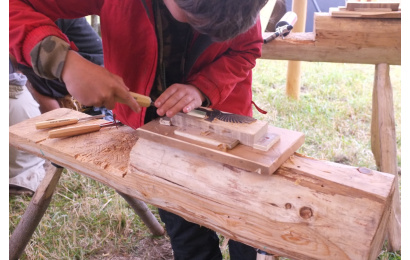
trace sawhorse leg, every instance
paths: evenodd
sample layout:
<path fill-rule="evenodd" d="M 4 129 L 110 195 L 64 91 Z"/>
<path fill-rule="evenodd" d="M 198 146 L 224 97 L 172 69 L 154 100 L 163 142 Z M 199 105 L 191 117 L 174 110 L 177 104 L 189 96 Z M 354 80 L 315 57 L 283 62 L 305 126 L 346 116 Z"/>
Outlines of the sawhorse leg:
<path fill-rule="evenodd" d="M 152 213 L 151 211 L 145 203 L 118 191 L 116 192 L 123 197 L 134 210 L 136 213 L 150 230 L 154 236 L 161 236 L 165 233 L 164 229 Z"/>
<path fill-rule="evenodd" d="M 64 168 L 59 167 L 52 171 L 48 171 L 36 191 L 21 219 L 10 238 L 9 243 L 9 260 L 16 260 L 20 257 L 42 218 L 50 203 L 53 194 Z M 165 232 L 163 228 L 152 213 L 145 203 L 127 195 L 117 191 L 130 205 L 155 236 L 163 235 Z"/>
<path fill-rule="evenodd" d="M 9 260 L 15 260 L 19 259 L 31 237 L 37 227 L 50 203 L 53 194 L 56 186 L 63 170 L 64 169 L 59 167 L 54 170 L 56 171 L 48 171 L 36 191 L 20 221 L 10 238 L 9 243 Z"/>
<path fill-rule="evenodd" d="M 401 249 L 401 211 L 398 179 L 397 158 L 396 136 L 395 125 L 394 112 L 393 93 L 389 73 L 389 64 L 377 64 L 375 68 L 375 76 L 373 94 L 372 121 L 371 128 L 371 147 L 375 158 L 376 164 L 380 171 L 393 174 L 396 176 L 395 189 L 393 196 L 392 203 L 391 215 L 389 220 L 388 229 L 389 251 L 397 251 Z"/>

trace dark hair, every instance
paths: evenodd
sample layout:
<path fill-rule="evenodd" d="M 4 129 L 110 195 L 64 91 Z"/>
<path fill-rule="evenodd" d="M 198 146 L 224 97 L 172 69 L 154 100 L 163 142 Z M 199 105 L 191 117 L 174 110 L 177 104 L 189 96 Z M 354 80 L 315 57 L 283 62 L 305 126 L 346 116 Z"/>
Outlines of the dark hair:
<path fill-rule="evenodd" d="M 215 41 L 223 41 L 231 39 L 246 31 L 256 23 L 260 11 L 267 2 L 269 0 L 175 0 L 175 3 L 183 10 L 187 12 L 188 23 L 196 30 L 201 33 L 208 35 Z"/>

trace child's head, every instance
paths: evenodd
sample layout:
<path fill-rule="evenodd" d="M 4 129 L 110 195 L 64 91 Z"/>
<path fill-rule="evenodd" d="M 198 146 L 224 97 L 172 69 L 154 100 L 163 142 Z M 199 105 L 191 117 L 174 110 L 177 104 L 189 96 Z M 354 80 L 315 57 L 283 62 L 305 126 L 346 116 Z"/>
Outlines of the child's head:
<path fill-rule="evenodd" d="M 261 10 L 268 0 L 164 0 L 164 1 L 174 18 L 181 22 L 187 22 L 195 29 L 201 33 L 209 35 L 214 41 L 223 41 L 231 39 L 244 32 L 254 25 Z"/>

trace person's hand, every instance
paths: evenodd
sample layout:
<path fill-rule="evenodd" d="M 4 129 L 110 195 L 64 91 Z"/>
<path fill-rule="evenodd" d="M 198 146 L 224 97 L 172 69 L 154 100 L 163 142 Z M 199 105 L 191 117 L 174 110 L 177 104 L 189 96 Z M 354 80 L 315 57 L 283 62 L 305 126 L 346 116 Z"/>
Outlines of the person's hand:
<path fill-rule="evenodd" d="M 106 69 L 87 60 L 74 51 L 70 50 L 67 55 L 64 67 L 62 73 L 62 79 L 66 85 L 68 92 L 77 100 L 82 104 L 88 106 L 102 107 L 103 106 L 109 109 L 113 109 L 116 102 L 119 102 L 127 105 L 134 111 L 138 113 L 141 111 L 141 107 L 130 94 L 128 88 L 121 77 L 111 73 Z"/>
<path fill-rule="evenodd" d="M 201 91 L 197 88 L 195 86 L 183 84 L 173 84 L 162 93 L 154 103 L 157 108 L 157 115 L 162 116 L 172 117 L 177 113 L 181 111 L 187 113 L 200 106 L 204 102 L 205 98 Z"/>

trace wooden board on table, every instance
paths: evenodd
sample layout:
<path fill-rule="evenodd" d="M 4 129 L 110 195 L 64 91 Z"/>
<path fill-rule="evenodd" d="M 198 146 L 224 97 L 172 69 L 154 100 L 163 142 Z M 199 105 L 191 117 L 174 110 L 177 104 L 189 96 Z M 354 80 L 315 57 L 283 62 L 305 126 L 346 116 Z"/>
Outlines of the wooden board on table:
<path fill-rule="evenodd" d="M 388 9 L 391 11 L 397 11 L 399 10 L 400 2 L 398 1 L 385 1 L 365 2 L 351 1 L 351 0 L 346 3 L 346 10 L 351 11 L 356 11 L 358 10 L 363 11 L 363 9 L 371 9 L 378 10 L 376 9 L 384 10 Z"/>
<path fill-rule="evenodd" d="M 228 166 L 240 168 L 249 171 L 267 175 L 273 174 L 280 166 L 284 162 L 304 143 L 304 134 L 299 132 L 275 127 L 268 125 L 267 134 L 274 134 L 279 136 L 279 140 L 267 151 L 262 151 L 243 144 L 239 144 L 232 149 L 220 149 L 212 145 L 197 141 L 190 138 L 186 138 L 182 136 L 176 135 L 174 131 L 180 129 L 176 126 L 161 125 L 157 119 L 137 129 L 138 137 L 182 149 L 193 153 L 198 154 L 215 161 L 224 163 Z"/>
<path fill-rule="evenodd" d="M 390 19 L 401 19 L 401 11 L 377 11 L 370 9 L 367 11 L 349 11 L 345 8 L 338 7 L 340 8 L 329 8 L 329 13 L 330 13 L 332 17 L 341 17 L 362 18 L 371 18 Z"/>

